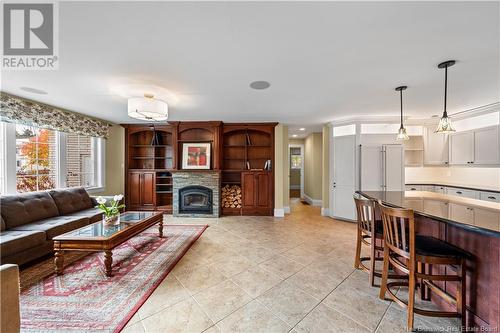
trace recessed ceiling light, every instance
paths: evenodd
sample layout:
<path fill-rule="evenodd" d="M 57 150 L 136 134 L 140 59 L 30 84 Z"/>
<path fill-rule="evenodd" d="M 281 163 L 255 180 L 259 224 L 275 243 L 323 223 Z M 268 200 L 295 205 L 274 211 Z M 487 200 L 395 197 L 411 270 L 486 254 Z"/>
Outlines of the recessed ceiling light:
<path fill-rule="evenodd" d="M 266 89 L 270 87 L 270 83 L 266 81 L 255 81 L 251 83 L 250 82 L 250 87 L 257 90 L 261 90 Z"/>
<path fill-rule="evenodd" d="M 37 94 L 47 94 L 47 92 L 39 89 L 28 87 L 21 87 L 20 89 L 26 92 Z"/>
<path fill-rule="evenodd" d="M 305 128 L 301 128 L 298 130 L 302 131 L 305 131 Z"/>
<path fill-rule="evenodd" d="M 297 137 L 298 135 L 297 134 L 293 134 L 292 137 Z"/>

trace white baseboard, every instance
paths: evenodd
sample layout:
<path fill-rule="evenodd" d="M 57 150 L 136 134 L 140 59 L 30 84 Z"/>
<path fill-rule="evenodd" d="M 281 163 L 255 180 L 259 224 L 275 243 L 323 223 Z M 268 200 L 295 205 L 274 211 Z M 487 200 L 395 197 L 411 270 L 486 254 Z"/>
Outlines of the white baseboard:
<path fill-rule="evenodd" d="M 304 195 L 303 199 L 311 205 L 311 206 L 315 206 L 320 207 L 322 206 L 322 200 L 314 199 L 305 194 Z"/>
<path fill-rule="evenodd" d="M 285 206 L 284 209 L 284 213 L 286 214 L 290 214 L 291 211 L 289 206 Z"/>
<path fill-rule="evenodd" d="M 321 215 L 324 216 L 330 216 L 329 208 L 326 208 L 322 207 L 321 210 Z"/>
<path fill-rule="evenodd" d="M 274 217 L 283 217 L 285 216 L 285 212 L 284 209 L 274 209 Z"/>

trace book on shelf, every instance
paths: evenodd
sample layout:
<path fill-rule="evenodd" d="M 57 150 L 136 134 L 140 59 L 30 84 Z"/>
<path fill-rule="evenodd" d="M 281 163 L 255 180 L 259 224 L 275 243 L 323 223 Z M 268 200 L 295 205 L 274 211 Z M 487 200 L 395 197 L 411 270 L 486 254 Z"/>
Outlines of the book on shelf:
<path fill-rule="evenodd" d="M 246 165 L 247 170 L 248 170 L 252 169 L 250 168 L 250 164 L 247 160 Z"/>
<path fill-rule="evenodd" d="M 266 160 L 264 167 L 264 170 L 271 170 L 271 160 Z"/>
<path fill-rule="evenodd" d="M 251 146 L 252 145 L 251 142 L 250 137 L 248 133 L 246 133 L 246 142 L 247 146 Z"/>

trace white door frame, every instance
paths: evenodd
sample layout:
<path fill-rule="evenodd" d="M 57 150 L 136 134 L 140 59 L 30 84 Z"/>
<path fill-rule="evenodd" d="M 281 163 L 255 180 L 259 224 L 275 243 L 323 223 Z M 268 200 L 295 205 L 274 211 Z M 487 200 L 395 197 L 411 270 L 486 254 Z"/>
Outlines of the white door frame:
<path fill-rule="evenodd" d="M 288 151 L 289 159 L 288 168 L 290 171 L 291 167 L 291 159 L 290 148 L 300 148 L 301 150 L 301 155 L 300 153 L 301 159 L 300 180 L 300 195 L 302 199 L 304 196 L 304 144 L 289 144 Z"/>

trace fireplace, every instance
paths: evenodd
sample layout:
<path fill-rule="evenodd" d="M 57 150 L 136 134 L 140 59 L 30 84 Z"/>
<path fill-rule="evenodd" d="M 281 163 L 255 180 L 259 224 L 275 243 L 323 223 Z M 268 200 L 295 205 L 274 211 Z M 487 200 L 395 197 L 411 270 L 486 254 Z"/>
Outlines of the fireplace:
<path fill-rule="evenodd" d="M 181 214 L 213 214 L 213 193 L 212 189 L 203 186 L 193 185 L 191 186 L 186 186 L 179 189 L 178 212 Z"/>

